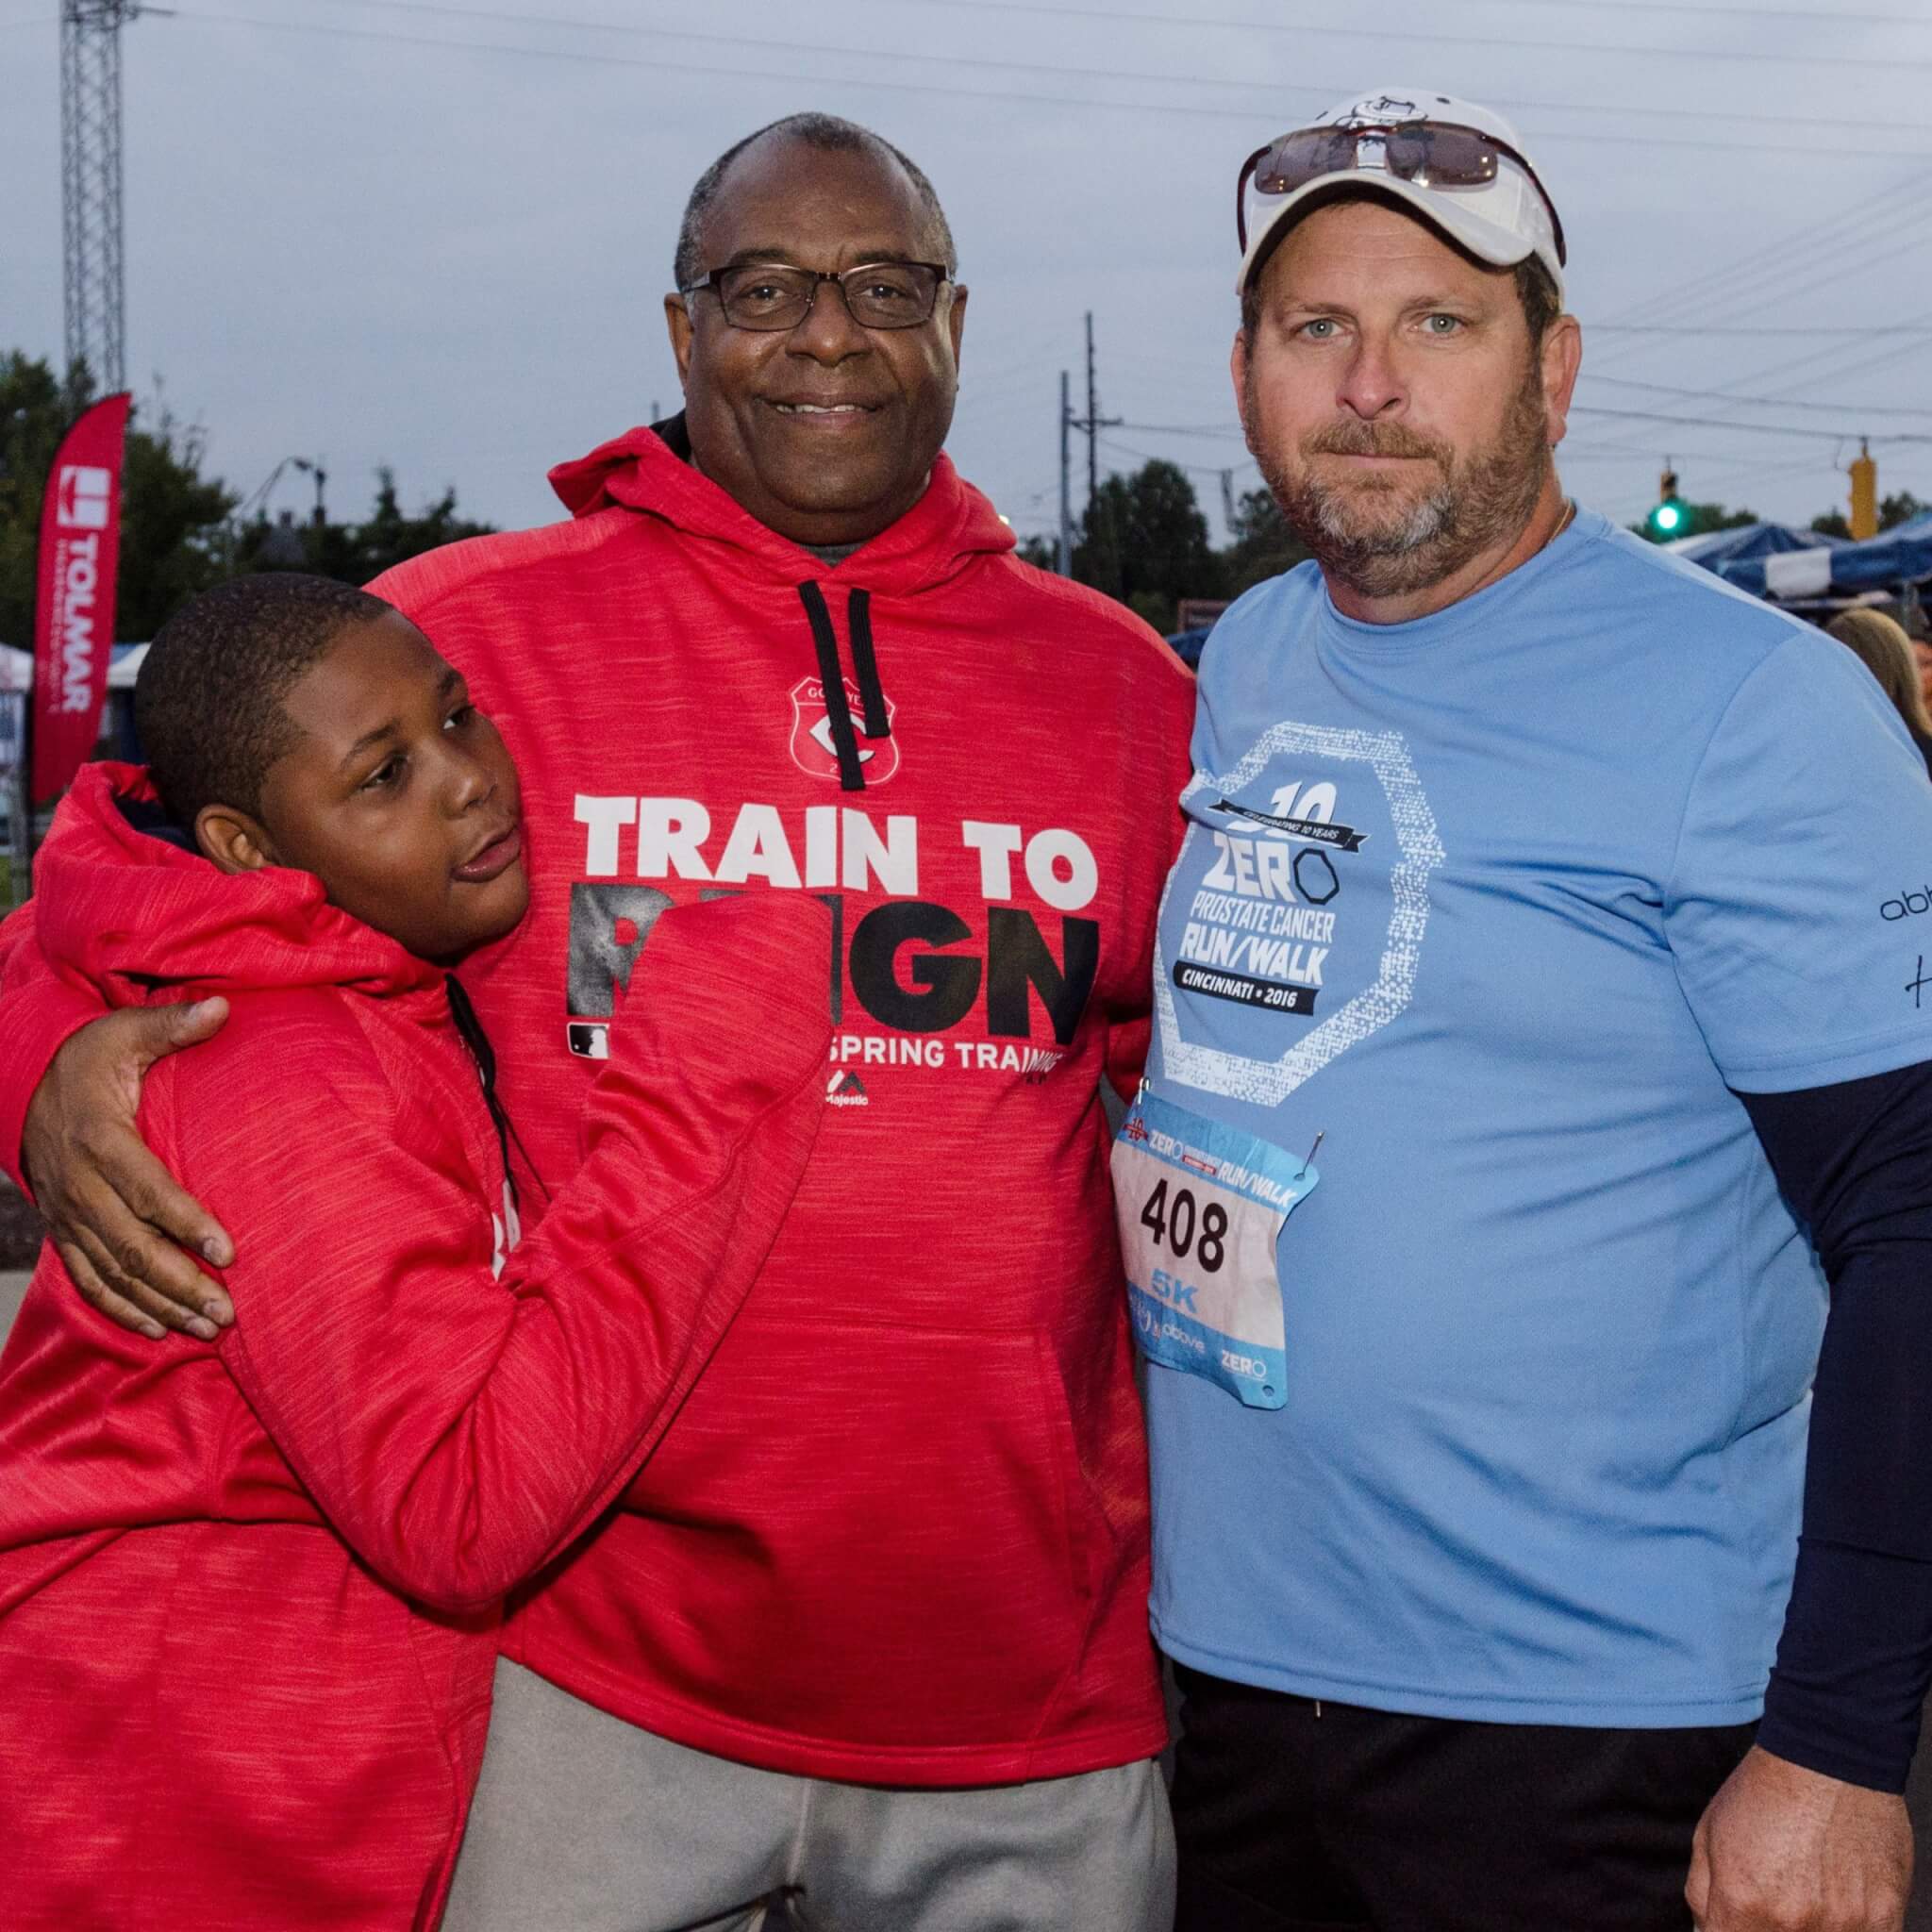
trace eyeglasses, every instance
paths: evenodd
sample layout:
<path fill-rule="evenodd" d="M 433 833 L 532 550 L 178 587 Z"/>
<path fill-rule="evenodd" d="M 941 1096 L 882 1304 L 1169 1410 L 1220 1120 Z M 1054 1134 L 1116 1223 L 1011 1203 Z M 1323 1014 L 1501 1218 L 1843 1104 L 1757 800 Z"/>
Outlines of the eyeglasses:
<path fill-rule="evenodd" d="M 1322 177 L 1362 169 L 1361 144 L 1373 142 L 1378 170 L 1421 186 L 1454 192 L 1479 192 L 1494 184 L 1506 158 L 1523 171 L 1550 212 L 1559 263 L 1568 261 L 1560 220 L 1528 160 L 1517 150 L 1493 135 L 1458 124 L 1415 121 L 1409 123 L 1305 128 L 1285 135 L 1253 154 L 1243 165 L 1237 186 L 1238 233 L 1241 251 L 1247 251 L 1245 194 L 1251 183 L 1257 196 L 1286 196 Z"/>
<path fill-rule="evenodd" d="M 889 330 L 915 327 L 932 317 L 940 287 L 951 278 L 943 266 L 928 263 L 890 261 L 862 264 L 840 273 L 822 272 L 788 264 L 763 263 L 736 264 L 716 270 L 679 291 L 688 295 L 707 287 L 718 296 L 727 324 L 741 329 L 763 332 L 790 331 L 808 316 L 822 283 L 837 284 L 852 320 L 864 328 Z"/>

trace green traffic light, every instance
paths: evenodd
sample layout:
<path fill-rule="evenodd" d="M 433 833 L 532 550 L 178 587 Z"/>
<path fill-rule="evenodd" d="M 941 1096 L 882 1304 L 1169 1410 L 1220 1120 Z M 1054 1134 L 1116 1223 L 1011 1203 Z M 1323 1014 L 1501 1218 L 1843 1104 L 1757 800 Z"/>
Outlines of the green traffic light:
<path fill-rule="evenodd" d="M 1662 537 L 1673 537 L 1682 530 L 1687 521 L 1687 507 L 1681 500 L 1670 499 L 1656 505 L 1650 516 L 1650 524 L 1654 532 Z"/>

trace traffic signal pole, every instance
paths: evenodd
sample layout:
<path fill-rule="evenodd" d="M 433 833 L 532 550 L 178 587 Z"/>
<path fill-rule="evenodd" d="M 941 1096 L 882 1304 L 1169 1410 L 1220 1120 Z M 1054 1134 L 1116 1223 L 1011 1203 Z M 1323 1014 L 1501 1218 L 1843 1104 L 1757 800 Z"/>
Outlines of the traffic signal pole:
<path fill-rule="evenodd" d="M 1667 541 L 1687 534 L 1690 508 L 1679 494 L 1679 480 L 1667 456 L 1658 487 L 1658 500 L 1646 519 L 1646 529 L 1655 541 Z"/>

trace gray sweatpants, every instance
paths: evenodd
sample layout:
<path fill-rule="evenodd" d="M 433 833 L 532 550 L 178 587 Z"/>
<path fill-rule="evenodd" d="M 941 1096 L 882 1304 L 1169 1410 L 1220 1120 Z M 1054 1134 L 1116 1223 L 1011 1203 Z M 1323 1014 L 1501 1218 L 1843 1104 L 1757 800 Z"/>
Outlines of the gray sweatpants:
<path fill-rule="evenodd" d="M 499 1660 L 488 1750 L 443 1929 L 454 1932 L 754 1932 L 778 1897 L 803 1932 L 1171 1932 L 1174 1853 L 1165 1789 L 1154 1762 L 1030 1783 L 983 1789 L 884 1789 L 761 1771 L 678 1745 L 609 1716 L 508 1660 Z"/>

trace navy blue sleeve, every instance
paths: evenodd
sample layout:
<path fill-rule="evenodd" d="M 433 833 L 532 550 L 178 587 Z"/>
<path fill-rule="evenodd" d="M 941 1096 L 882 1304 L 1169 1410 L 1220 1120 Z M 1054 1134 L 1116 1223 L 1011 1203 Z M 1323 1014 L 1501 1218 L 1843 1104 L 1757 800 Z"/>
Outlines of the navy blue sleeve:
<path fill-rule="evenodd" d="M 1787 1200 L 1812 1238 L 1831 1288 L 1831 1304 L 1814 1390 L 1802 1535 L 1792 1593 L 1757 1742 L 1807 1769 L 1891 1792 L 1904 1789 L 1932 1674 L 1932 1062 L 1828 1086 L 1781 1093 L 1740 1093 Z"/>

